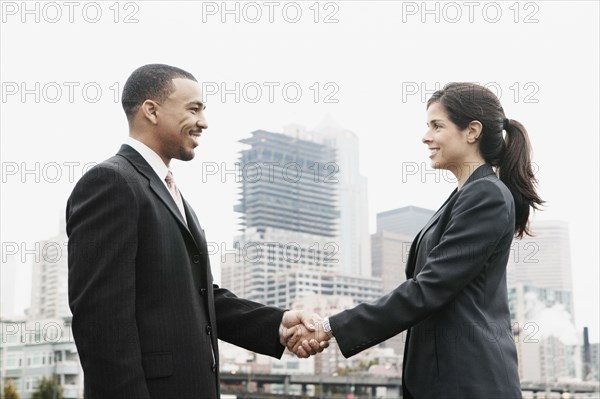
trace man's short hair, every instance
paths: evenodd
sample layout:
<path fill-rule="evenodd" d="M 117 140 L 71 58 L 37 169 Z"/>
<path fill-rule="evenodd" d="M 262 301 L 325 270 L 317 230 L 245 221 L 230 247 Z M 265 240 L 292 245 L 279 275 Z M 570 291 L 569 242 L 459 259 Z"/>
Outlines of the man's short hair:
<path fill-rule="evenodd" d="M 179 68 L 163 64 L 149 64 L 137 68 L 128 78 L 124 86 L 122 96 L 122 105 L 128 120 L 131 120 L 144 101 L 151 100 L 161 103 L 175 90 L 172 80 L 178 78 L 189 79 L 197 82 L 196 78 L 188 72 Z"/>

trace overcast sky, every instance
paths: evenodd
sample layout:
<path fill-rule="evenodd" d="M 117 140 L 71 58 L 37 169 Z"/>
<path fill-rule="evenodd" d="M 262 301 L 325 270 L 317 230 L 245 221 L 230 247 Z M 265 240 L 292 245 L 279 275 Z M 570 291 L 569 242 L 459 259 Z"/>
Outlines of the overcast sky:
<path fill-rule="evenodd" d="M 16 243 L 20 250 L 16 257 L 25 259 L 14 279 L 17 311 L 29 306 L 31 255 L 26 253 L 36 242 L 57 235 L 67 198 L 82 170 L 114 154 L 127 135 L 127 124 L 118 99 L 126 78 L 138 66 L 149 63 L 167 63 L 191 71 L 204 86 L 209 125 L 191 162 L 174 161 L 172 165 L 181 192 L 192 203 L 210 240 L 230 249 L 237 226 L 233 207 L 238 197 L 234 175 L 221 173 L 233 169 L 242 145 L 237 142 L 259 128 L 280 133 L 286 124 L 297 123 L 312 129 L 328 116 L 360 138 L 360 172 L 368 178 L 370 231 L 375 231 L 375 213 L 408 205 L 437 209 L 456 184 L 447 173 L 428 170 L 428 151 L 421 141 L 425 128 L 425 102 L 433 90 L 451 81 L 472 81 L 487 85 L 499 95 L 508 117 L 522 122 L 529 130 L 541 195 L 548 205 L 535 218 L 569 222 L 577 327 L 590 326 L 593 341 L 598 341 L 599 288 L 598 225 L 599 42 L 598 2 L 427 2 L 358 1 L 338 2 L 121 2 L 30 2 L 3 2 L 2 7 L 1 48 L 1 155 L 2 159 L 1 228 L 3 250 Z M 218 253 L 212 257 L 215 277 L 219 278 Z"/>

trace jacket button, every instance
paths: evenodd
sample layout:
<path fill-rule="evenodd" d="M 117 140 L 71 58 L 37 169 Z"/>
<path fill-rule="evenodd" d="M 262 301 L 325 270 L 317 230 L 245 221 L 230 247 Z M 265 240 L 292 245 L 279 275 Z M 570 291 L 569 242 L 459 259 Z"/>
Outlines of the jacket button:
<path fill-rule="evenodd" d="M 206 328 L 206 333 L 209 335 L 213 334 L 212 333 L 212 329 L 211 325 L 207 325 Z"/>
<path fill-rule="evenodd" d="M 198 264 L 200 261 L 200 256 L 196 254 L 192 258 L 193 263 Z"/>
<path fill-rule="evenodd" d="M 200 295 L 204 296 L 205 294 L 206 296 L 207 290 L 206 288 L 205 288 L 201 288 L 199 291 Z"/>

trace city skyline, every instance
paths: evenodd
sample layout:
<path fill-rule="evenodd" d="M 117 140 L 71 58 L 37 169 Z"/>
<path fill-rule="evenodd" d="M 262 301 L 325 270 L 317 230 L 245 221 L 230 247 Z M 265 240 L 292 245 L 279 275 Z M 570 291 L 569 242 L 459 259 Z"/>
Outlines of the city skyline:
<path fill-rule="evenodd" d="M 438 3 L 437 15 L 423 14 L 419 3 L 332 2 L 320 5 L 318 17 L 309 3 L 301 4 L 303 19 L 296 24 L 282 18 L 282 2 L 271 24 L 263 7 L 263 20 L 252 24 L 244 13 L 239 21 L 203 10 L 201 4 L 139 2 L 136 9 L 120 9 L 116 24 L 114 11 L 103 5 L 103 19 L 96 24 L 82 18 L 80 6 L 70 22 L 65 8 L 62 21 L 51 23 L 40 7 L 40 17 L 3 14 L 0 63 L 3 83 L 1 126 L 2 184 L 1 203 L 3 244 L 16 244 L 17 256 L 27 258 L 13 281 L 18 294 L 30 283 L 31 254 L 25 252 L 59 231 L 66 200 L 74 184 L 86 168 L 114 154 L 127 135 L 126 121 L 117 99 L 127 75 L 142 63 L 163 62 L 189 69 L 203 84 L 208 106 L 206 113 L 209 123 L 192 162 L 172 164 L 181 191 L 195 208 L 210 241 L 230 246 L 237 226 L 232 206 L 236 201 L 236 183 L 232 175 L 222 174 L 234 169 L 242 138 L 257 129 L 280 132 L 291 122 L 313 128 L 328 115 L 358 136 L 361 146 L 360 173 L 369 179 L 369 233 L 375 232 L 375 213 L 410 205 L 436 210 L 456 185 L 447 173 L 428 169 L 427 148 L 420 141 L 425 129 L 425 101 L 433 89 L 455 79 L 480 82 L 499 92 L 508 117 L 521 121 L 529 130 L 541 196 L 548 204 L 533 216 L 537 220 L 559 220 L 569 223 L 576 327 L 590 326 L 590 341 L 598 342 L 598 174 L 598 88 L 598 3 L 585 1 L 574 7 L 565 2 L 531 2 L 526 10 L 523 4 L 497 3 L 502 12 L 500 20 L 492 23 L 493 14 L 482 16 L 482 5 L 475 9 L 470 22 L 468 9 L 461 3 L 462 19 L 453 22 L 450 8 Z M 156 37 L 155 25 L 160 24 L 162 32 L 152 44 L 130 38 Z M 466 49 L 480 49 L 483 60 L 471 60 Z M 184 43 L 183 36 L 204 38 L 197 46 Z M 295 103 L 294 92 L 299 87 L 303 95 Z M 575 175 L 581 173 L 589 183 L 581 184 Z M 137 23 L 123 23 L 127 16 L 137 19 Z"/>
<path fill-rule="evenodd" d="M 241 234 L 234 239 L 240 250 L 221 262 L 221 279 L 224 287 L 231 287 L 237 295 L 260 303 L 290 309 L 306 295 L 316 294 L 351 297 L 354 304 L 374 300 L 382 295 L 381 279 L 371 278 L 370 242 L 361 240 L 364 233 L 360 227 L 364 214 L 358 211 L 361 197 L 362 179 L 347 160 L 359 155 L 356 139 L 349 131 L 331 130 L 324 134 L 316 132 L 309 133 L 297 126 L 285 134 L 257 130 L 252 132 L 252 137 L 241 141 L 250 147 L 240 151 L 240 167 L 243 172 L 240 184 L 240 200 L 234 210 L 240 214 Z M 361 252 L 370 254 L 362 265 L 359 258 Z M 359 183 L 355 190 L 351 190 L 349 182 Z"/>

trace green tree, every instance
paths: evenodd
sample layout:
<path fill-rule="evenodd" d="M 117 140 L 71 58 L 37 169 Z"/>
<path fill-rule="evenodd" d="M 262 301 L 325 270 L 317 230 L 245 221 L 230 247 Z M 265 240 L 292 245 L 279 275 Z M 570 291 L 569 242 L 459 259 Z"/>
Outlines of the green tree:
<path fill-rule="evenodd" d="M 3 398 L 6 399 L 20 399 L 20 398 L 13 384 L 13 380 L 8 378 L 5 382 L 5 384 L 3 392 Z"/>
<path fill-rule="evenodd" d="M 63 390 L 61 385 L 55 380 L 48 378 L 44 377 L 39 381 L 37 391 L 36 390 L 32 396 L 32 399 L 63 399 Z"/>

